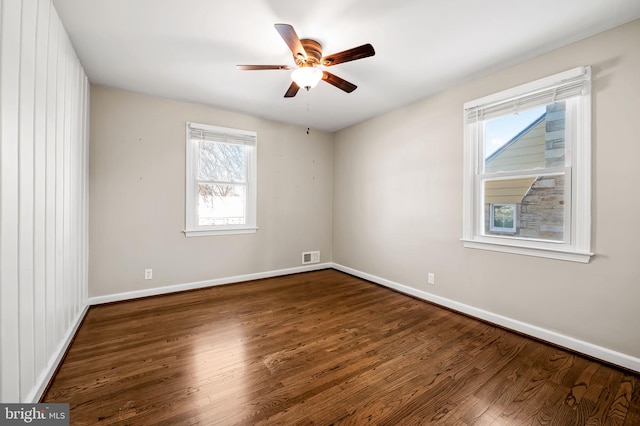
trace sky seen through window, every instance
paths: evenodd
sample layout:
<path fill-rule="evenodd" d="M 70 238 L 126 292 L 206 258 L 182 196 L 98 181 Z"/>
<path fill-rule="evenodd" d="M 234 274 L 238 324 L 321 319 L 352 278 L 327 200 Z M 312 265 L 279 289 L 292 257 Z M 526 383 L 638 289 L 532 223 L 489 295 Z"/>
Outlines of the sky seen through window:
<path fill-rule="evenodd" d="M 486 121 L 485 126 L 485 158 L 490 156 L 531 124 L 545 112 L 546 106 L 539 107 L 511 114 Z"/>

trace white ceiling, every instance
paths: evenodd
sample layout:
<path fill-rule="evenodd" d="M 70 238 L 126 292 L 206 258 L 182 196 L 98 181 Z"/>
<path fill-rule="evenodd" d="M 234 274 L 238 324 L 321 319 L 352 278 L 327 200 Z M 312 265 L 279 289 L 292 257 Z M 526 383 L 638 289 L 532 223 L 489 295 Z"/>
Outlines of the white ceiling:
<path fill-rule="evenodd" d="M 538 0 L 534 1 L 492 0 L 327 0 L 319 1 L 277 0 L 52 0 L 91 82 L 168 98 L 198 102 L 259 117 L 331 131 L 335 131 L 446 89 L 640 17 L 640 0 Z M 349 95 L 323 81 L 308 93 L 301 89 L 296 98 L 284 99 L 284 94 L 290 83 L 290 71 L 237 71 L 236 64 L 294 64 L 290 51 L 274 27 L 275 22 L 292 24 L 301 38 L 312 38 L 322 43 L 324 54 L 334 53 L 370 42 L 376 50 L 376 56 L 331 67 L 329 71 L 357 85 L 357 89 Z"/>

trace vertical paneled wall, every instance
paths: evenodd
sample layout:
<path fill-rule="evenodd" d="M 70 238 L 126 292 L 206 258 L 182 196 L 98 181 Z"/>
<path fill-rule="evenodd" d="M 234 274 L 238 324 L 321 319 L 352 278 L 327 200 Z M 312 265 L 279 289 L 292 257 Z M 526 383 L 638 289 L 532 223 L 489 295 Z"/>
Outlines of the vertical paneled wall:
<path fill-rule="evenodd" d="M 50 0 L 0 0 L 0 321 L 0 402 L 32 402 L 38 398 L 54 370 L 86 308 L 87 277 L 88 81 L 58 16 Z"/>

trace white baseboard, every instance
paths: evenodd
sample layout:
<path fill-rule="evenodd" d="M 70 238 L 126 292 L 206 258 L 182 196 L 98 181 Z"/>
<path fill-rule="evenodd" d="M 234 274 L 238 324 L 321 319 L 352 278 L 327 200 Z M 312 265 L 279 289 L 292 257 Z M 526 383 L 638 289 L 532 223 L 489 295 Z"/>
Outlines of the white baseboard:
<path fill-rule="evenodd" d="M 274 277 L 318 270 L 331 268 L 333 266 L 329 263 L 314 264 L 278 270 L 256 273 L 203 281 L 172 285 L 142 290 L 92 297 L 88 299 L 88 305 L 96 305 L 133 299 L 172 293 L 221 285 Z"/>
<path fill-rule="evenodd" d="M 331 263 L 331 267 L 338 270 L 395 290 L 402 293 L 427 301 L 518 332 L 577 352 L 636 372 L 640 374 L 640 359 L 632 356 L 603 347 L 546 329 L 487 311 L 426 292 L 335 263 Z"/>
<path fill-rule="evenodd" d="M 70 327 L 62 340 L 50 358 L 46 368 L 38 378 L 35 385 L 28 394 L 24 402 L 27 403 L 37 403 L 43 395 L 47 386 L 55 373 L 67 350 L 72 341 L 88 310 L 89 305 L 85 304 L 82 310 L 75 317 L 71 327 Z"/>

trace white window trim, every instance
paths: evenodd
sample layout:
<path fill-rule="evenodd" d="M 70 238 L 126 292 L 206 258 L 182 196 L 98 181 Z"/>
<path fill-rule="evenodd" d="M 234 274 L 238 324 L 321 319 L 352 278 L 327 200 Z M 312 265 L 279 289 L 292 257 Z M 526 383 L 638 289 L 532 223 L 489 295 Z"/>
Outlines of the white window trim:
<path fill-rule="evenodd" d="M 241 130 L 198 123 L 186 122 L 186 145 L 185 214 L 185 228 L 184 233 L 186 237 L 192 237 L 254 233 L 258 230 L 256 217 L 257 201 L 257 133 L 253 131 Z M 232 137 L 239 136 L 253 138 L 253 142 L 250 153 L 247 158 L 247 182 L 246 205 L 246 225 L 202 226 L 197 224 L 197 207 L 198 203 L 197 194 L 198 152 L 197 141 L 190 139 L 190 128 L 201 129 L 215 133 L 226 134 Z"/>
<path fill-rule="evenodd" d="M 464 104 L 464 147 L 463 224 L 463 233 L 462 240 L 464 247 L 585 263 L 595 254 L 591 252 L 591 107 L 590 81 L 591 71 L 590 67 L 579 67 L 475 100 Z M 575 103 L 575 108 L 571 113 L 576 114 L 578 126 L 567 129 L 567 137 L 574 138 L 568 146 L 567 154 L 571 159 L 571 170 L 570 206 L 571 212 L 568 225 L 569 241 L 565 243 L 508 237 L 483 235 L 482 230 L 484 209 L 481 190 L 478 178 L 480 149 L 478 141 L 479 135 L 479 125 L 467 121 L 468 111 L 474 108 L 513 100 L 531 93 L 540 92 L 559 85 L 566 81 L 584 78 L 584 90 Z"/>

